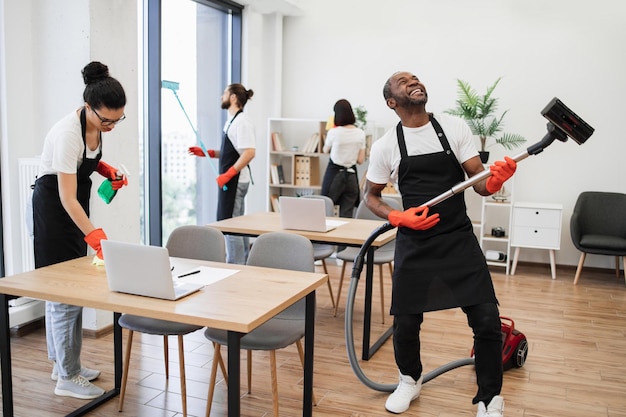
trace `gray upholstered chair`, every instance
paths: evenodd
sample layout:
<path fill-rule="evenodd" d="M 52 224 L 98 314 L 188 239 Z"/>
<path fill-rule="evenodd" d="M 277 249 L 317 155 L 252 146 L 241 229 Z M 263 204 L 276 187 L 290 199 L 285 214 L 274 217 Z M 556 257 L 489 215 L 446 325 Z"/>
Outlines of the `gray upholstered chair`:
<path fill-rule="evenodd" d="M 626 194 L 611 192 L 605 192 L 587 191 L 580 194 L 576 202 L 570 221 L 570 231 L 573 244 L 581 253 L 573 284 L 578 282 L 587 253 L 604 255 L 615 256 L 616 277 L 619 277 L 619 257 L 623 256 L 625 278 L 626 280 Z"/>
<path fill-rule="evenodd" d="M 384 325 L 386 314 L 384 304 L 384 298 L 383 265 L 388 264 L 390 275 L 393 275 L 393 264 L 395 249 L 395 240 L 392 241 L 374 251 L 374 264 L 378 266 L 379 271 L 380 293 L 381 319 Z M 337 315 L 339 303 L 347 262 L 353 262 L 359 252 L 360 248 L 349 247 L 337 254 L 337 258 L 343 260 L 343 264 L 338 288 L 336 298 L 334 315 Z M 379 217 L 369 210 L 365 204 L 364 200 L 362 200 L 356 210 L 355 218 L 359 219 L 380 220 L 386 220 Z M 383 198 L 384 201 L 396 210 L 402 210 L 402 206 L 396 198 Z M 367 254 L 363 260 L 367 263 Z"/>
<path fill-rule="evenodd" d="M 122 314 L 118 322 L 121 327 L 129 330 L 124 362 L 123 373 L 119 404 L 119 411 L 123 410 L 134 331 L 154 335 L 162 335 L 164 344 L 165 379 L 169 378 L 168 336 L 177 336 L 178 342 L 180 377 L 183 416 L 187 416 L 183 336 L 203 327 L 199 326 L 156 319 L 127 314 Z M 189 225 L 176 228 L 171 234 L 166 245 L 170 256 L 193 259 L 221 262 L 225 262 L 225 240 L 223 234 L 212 227 Z M 224 364 L 220 361 L 220 366 L 224 369 Z"/>
<path fill-rule="evenodd" d="M 274 416 L 278 417 L 278 394 L 277 387 L 276 350 L 296 343 L 302 366 L 304 360 L 301 340 L 305 333 L 305 299 L 301 299 L 254 330 L 241 338 L 241 349 L 247 350 L 248 392 L 251 393 L 251 350 L 262 350 L 269 351 Z M 270 232 L 260 236 L 254 241 L 246 265 L 258 266 L 307 272 L 315 272 L 312 242 L 300 235 L 284 232 Z M 207 328 L 205 332 L 205 337 L 214 343 L 214 356 L 208 393 L 206 415 L 208 417 L 210 413 L 216 380 L 217 364 L 221 358 L 220 347 L 227 346 L 227 332 L 219 329 Z M 227 378 L 224 368 L 221 368 L 223 375 Z"/>
<path fill-rule="evenodd" d="M 316 261 L 320 260 L 325 274 L 329 275 L 325 259 L 329 257 L 337 250 L 337 246 L 328 244 L 314 243 L 313 245 L 315 262 Z M 311 194 L 311 195 L 302 196 L 306 198 L 317 198 L 325 201 L 326 211 L 326 216 L 330 217 L 334 216 L 335 208 L 333 200 L 327 196 Z M 327 283 L 331 299 L 332 307 L 335 308 L 335 302 L 330 278 Z"/>

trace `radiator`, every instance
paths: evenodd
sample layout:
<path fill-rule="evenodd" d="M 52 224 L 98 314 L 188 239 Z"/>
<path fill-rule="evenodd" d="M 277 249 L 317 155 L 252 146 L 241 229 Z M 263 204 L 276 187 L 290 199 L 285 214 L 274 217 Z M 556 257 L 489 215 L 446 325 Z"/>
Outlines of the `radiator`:
<path fill-rule="evenodd" d="M 40 160 L 39 158 L 20 158 L 18 161 L 20 210 L 23 220 L 20 227 L 21 241 L 22 272 L 30 271 L 34 269 L 32 210 L 32 188 L 38 172 Z"/>
<path fill-rule="evenodd" d="M 18 159 L 18 177 L 20 214 L 22 218 L 20 225 L 21 246 L 22 272 L 30 271 L 34 269 L 33 237 L 32 214 L 32 190 L 31 186 L 34 182 L 38 172 L 40 159 L 38 158 L 22 158 Z M 9 311 L 10 327 L 18 326 L 32 321 L 44 316 L 44 302 L 24 297 L 20 297 L 9 302 L 10 307 Z"/>

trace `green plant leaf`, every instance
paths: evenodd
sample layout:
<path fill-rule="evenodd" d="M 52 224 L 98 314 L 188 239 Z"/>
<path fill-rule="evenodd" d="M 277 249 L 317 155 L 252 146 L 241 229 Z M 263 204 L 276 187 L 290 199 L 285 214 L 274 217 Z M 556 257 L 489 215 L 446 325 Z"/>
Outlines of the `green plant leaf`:
<path fill-rule="evenodd" d="M 503 133 L 504 118 L 508 111 L 507 109 L 499 115 L 496 114 L 500 100 L 494 96 L 495 90 L 502 78 L 500 77 L 486 89 L 485 94 L 481 95 L 476 92 L 467 81 L 457 79 L 457 96 L 455 108 L 444 110 L 445 113 L 459 117 L 465 120 L 474 135 L 479 136 L 481 144 L 481 150 L 484 151 L 493 144 L 499 144 L 509 150 L 522 145 L 527 140 L 519 134 Z M 493 138 L 494 143 L 488 144 L 490 138 Z M 496 136 L 502 132 L 502 136 L 496 138 Z"/>

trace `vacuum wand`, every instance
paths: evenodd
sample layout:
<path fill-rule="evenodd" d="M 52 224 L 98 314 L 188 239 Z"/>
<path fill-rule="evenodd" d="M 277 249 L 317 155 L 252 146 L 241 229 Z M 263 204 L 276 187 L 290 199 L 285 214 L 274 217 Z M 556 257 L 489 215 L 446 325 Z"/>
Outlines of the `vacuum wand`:
<path fill-rule="evenodd" d="M 549 120 L 547 127 L 548 132 L 539 142 L 527 148 L 527 150 L 511 158 L 517 162 L 526 158 L 531 155 L 535 155 L 540 153 L 556 139 L 562 142 L 567 141 L 568 136 L 580 145 L 588 139 L 595 130 L 563 104 L 558 98 L 554 98 L 540 113 Z M 483 180 L 491 176 L 491 170 L 486 170 L 454 186 L 449 190 L 423 204 L 422 206 L 431 207 L 461 192 Z"/>

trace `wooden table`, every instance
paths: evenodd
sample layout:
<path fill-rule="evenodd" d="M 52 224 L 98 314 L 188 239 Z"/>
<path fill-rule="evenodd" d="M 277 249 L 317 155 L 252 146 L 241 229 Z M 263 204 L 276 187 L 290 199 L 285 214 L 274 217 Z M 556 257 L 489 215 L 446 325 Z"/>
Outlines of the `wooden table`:
<path fill-rule="evenodd" d="M 226 234 L 245 236 L 257 236 L 269 232 L 280 231 L 298 234 L 303 236 L 315 243 L 361 247 L 366 240 L 376 229 L 385 224 L 384 221 L 332 217 L 328 219 L 347 221 L 347 223 L 327 232 L 317 232 L 282 229 L 278 212 L 260 212 L 223 220 L 208 224 Z M 368 250 L 366 268 L 366 282 L 362 355 L 362 360 L 368 360 L 392 334 L 391 326 L 384 332 L 374 344 L 370 346 L 371 310 L 374 265 L 372 260 L 376 249 L 394 240 L 396 236 L 396 228 L 383 233 L 376 237 Z"/>
<path fill-rule="evenodd" d="M 313 351 L 314 343 L 315 289 L 327 282 L 327 274 L 302 272 L 192 260 L 178 260 L 200 265 L 239 270 L 238 272 L 178 301 L 162 300 L 109 291 L 104 268 L 91 265 L 92 257 L 88 256 L 5 278 L 0 279 L 0 353 L 1 359 L 3 416 L 13 417 L 13 402 L 8 301 L 13 296 L 23 296 L 94 308 L 114 312 L 114 338 L 115 388 L 70 414 L 69 416 L 83 415 L 120 393 L 122 370 L 122 332 L 117 320 L 120 314 L 125 313 L 228 330 L 228 416 L 240 416 L 240 338 L 300 299 L 306 298 L 305 359 L 303 406 L 303 416 L 312 416 Z"/>

